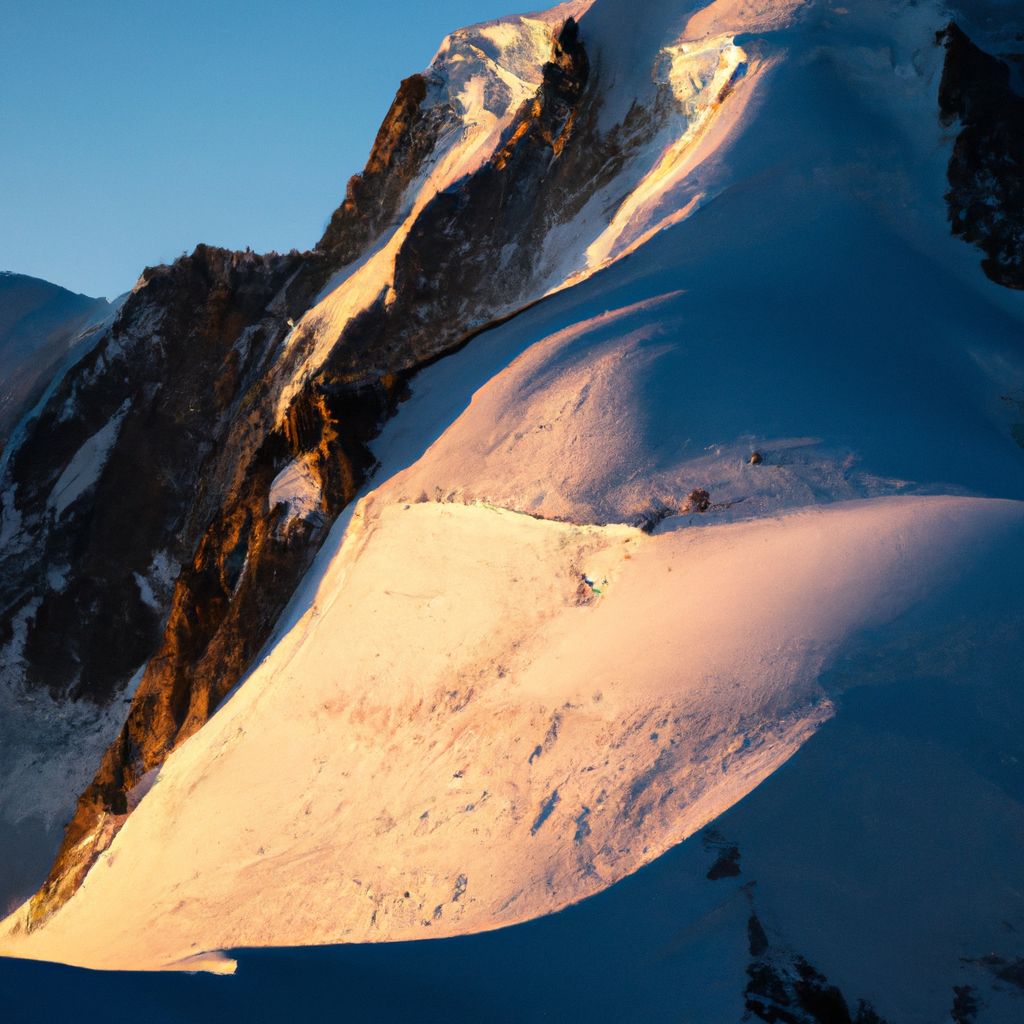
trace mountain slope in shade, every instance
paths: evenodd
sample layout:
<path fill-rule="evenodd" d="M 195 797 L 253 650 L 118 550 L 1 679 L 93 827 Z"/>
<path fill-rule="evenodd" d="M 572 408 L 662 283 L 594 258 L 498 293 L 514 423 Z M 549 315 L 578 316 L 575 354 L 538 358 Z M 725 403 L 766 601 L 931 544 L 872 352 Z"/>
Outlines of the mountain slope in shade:
<path fill-rule="evenodd" d="M 22 414 L 39 395 L 60 364 L 71 354 L 77 338 L 86 328 L 99 324 L 114 308 L 106 300 L 79 295 L 39 279 L 3 271 L 0 275 L 0 430 L 0 450 Z"/>
<path fill-rule="evenodd" d="M 118 309 L 120 302 L 80 295 L 40 279 L 4 271 L 0 275 L 0 464 L 6 463 L 6 446 L 18 442 L 12 434 L 65 367 L 70 367 L 93 344 Z M 56 809 L 44 793 L 39 793 L 34 806 L 16 825 L 0 815 L 0 858 L 6 866 L 0 886 L 0 905 L 10 906 L 39 883 L 39 863 L 56 854 L 67 806 L 58 800 Z M 60 751 L 68 734 L 61 726 L 40 731 L 37 723 L 25 724 L 20 708 L 5 707 L 4 745 L 9 749 L 28 741 L 36 751 L 47 750 L 54 770 L 50 780 L 57 785 L 66 769 Z M 68 731 L 84 738 L 85 760 L 94 760 L 109 740 L 112 715 L 92 710 L 72 715 Z M 6 774 L 2 802 L 25 784 L 14 774 Z M 70 786 L 81 786 L 83 775 L 71 773 Z M 107 719 L 106 728 L 96 729 L 96 719 Z M 64 481 L 70 484 L 73 473 Z"/>
<path fill-rule="evenodd" d="M 511 19 L 453 36 L 431 71 L 404 84 L 363 179 L 353 184 L 320 252 L 281 259 L 284 299 L 258 310 L 259 355 L 220 418 L 227 444 L 203 466 L 201 507 L 214 526 L 178 538 L 200 548 L 166 604 L 164 645 L 146 670 L 127 725 L 82 803 L 47 889 L 5 924 L 3 952 L 108 967 L 230 968 L 217 951 L 235 946 L 401 939 L 473 932 L 547 913 L 604 889 L 720 816 L 684 848 L 716 859 L 679 911 L 685 977 L 719 972 L 713 993 L 691 996 L 693 1019 L 851 1020 L 1013 1019 L 1021 897 L 1011 862 L 1019 848 L 1014 732 L 985 724 L 1012 715 L 1018 631 L 1024 306 L 949 228 L 950 189 L 988 185 L 992 210 L 1014 191 L 985 177 L 1000 161 L 1001 130 L 971 132 L 971 89 L 949 83 L 991 70 L 947 30 L 950 10 L 937 4 L 657 3 L 645 7 L 599 0 L 546 19 Z M 1012 46 L 1013 10 L 977 2 L 956 13 L 984 48 Z M 50 470 L 46 502 L 74 491 L 76 456 Z M 387 218 L 360 204 L 365 189 L 392 198 Z M 110 395 L 109 416 L 80 440 L 89 445 L 122 414 Z M 374 487 L 341 513 L 376 460 Z M 407 191 L 393 188 L 382 167 L 401 167 Z M 207 725 L 206 718 L 244 673 L 243 685 Z M 709 935 L 722 963 L 685 935 Z"/>

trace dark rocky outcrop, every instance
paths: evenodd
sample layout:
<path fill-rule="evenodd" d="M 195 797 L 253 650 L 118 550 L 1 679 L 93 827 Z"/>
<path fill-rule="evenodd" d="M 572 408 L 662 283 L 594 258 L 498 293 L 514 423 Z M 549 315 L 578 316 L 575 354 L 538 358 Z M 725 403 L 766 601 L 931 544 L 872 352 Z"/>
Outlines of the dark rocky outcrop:
<path fill-rule="evenodd" d="M 590 194 L 591 178 L 580 174 L 580 160 L 598 160 L 581 144 L 573 148 L 584 109 L 589 66 L 575 22 L 570 18 L 555 39 L 553 60 L 545 66 L 538 94 L 519 109 L 492 157 L 477 171 L 431 199 L 419 216 L 397 254 L 392 297 L 380 299 L 352 321 L 332 343 L 332 354 L 321 374 L 334 387 L 401 372 L 454 350 L 477 328 L 533 299 L 537 254 L 552 223 L 569 219 Z M 312 323 L 307 332 L 326 330 L 325 325 Z"/>
<path fill-rule="evenodd" d="M 948 169 L 949 190 L 946 197 L 953 232 L 979 247 L 987 254 L 981 265 L 990 279 L 1009 288 L 1024 289 L 1024 98 L 1013 91 L 1009 65 L 978 48 L 954 22 L 937 37 L 945 45 L 946 55 L 939 93 L 940 116 L 944 125 L 960 124 Z"/>
<path fill-rule="evenodd" d="M 734 877 L 740 874 L 741 870 L 739 865 L 740 855 L 738 848 L 733 845 L 720 852 L 717 858 L 707 873 L 708 880 L 714 881 L 729 877 Z"/>
<path fill-rule="evenodd" d="M 154 650 L 171 607 L 171 587 L 140 603 L 137 579 L 146 579 L 158 552 L 174 567 L 203 561 L 264 483 L 301 446 L 321 442 L 275 434 L 273 368 L 290 319 L 301 317 L 333 271 L 359 251 L 371 234 L 393 217 L 402 195 L 434 141 L 414 114 L 425 90 L 412 79 L 404 82 L 382 128 L 363 175 L 354 178 L 318 249 L 312 252 L 261 256 L 202 246 L 169 266 L 146 269 L 113 325 L 66 376 L 13 451 L 1 485 L 10 497 L 4 517 L 21 528 L 0 551 L 0 643 L 10 636 L 13 617 L 36 601 L 24 654 L 26 683 L 69 697 L 103 703 Z M 291 420 L 340 416 L 339 435 L 365 436 L 367 415 L 376 422 L 399 384 L 390 378 L 372 389 L 350 389 L 351 416 L 344 393 L 314 386 L 298 400 Z M 67 509 L 56 512 L 49 499 L 60 477 L 82 445 L 118 417 L 117 436 L 96 479 Z M 352 467 L 326 459 L 325 474 L 346 477 L 329 494 L 351 494 L 370 457 L 361 450 Z M 59 576 L 74 565 L 65 587 L 46 587 L 47 576 Z"/>
<path fill-rule="evenodd" d="M 978 1004 L 974 987 L 970 985 L 963 985 L 953 987 L 953 1000 L 950 1015 L 953 1024 L 975 1024 L 977 1018 Z"/>
<path fill-rule="evenodd" d="M 551 62 L 545 65 L 538 93 L 520 107 L 491 158 L 475 172 L 435 196 L 423 209 L 397 254 L 393 293 L 379 299 L 329 340 L 332 353 L 322 371 L 324 380 L 339 384 L 359 383 L 449 354 L 481 329 L 535 301 L 545 290 L 544 244 L 552 229 L 573 219 L 592 196 L 613 179 L 677 108 L 669 87 L 651 107 L 632 106 L 621 124 L 605 132 L 598 129 L 602 98 L 576 23 L 569 18 L 556 38 Z M 328 324 L 308 323 L 297 345 L 312 348 L 313 336 L 331 330 Z"/>
<path fill-rule="evenodd" d="M 344 201 L 334 213 L 324 234 L 316 248 L 341 266 L 353 261 L 377 235 L 381 233 L 396 216 L 407 188 L 425 161 L 435 149 L 439 136 L 455 114 L 447 104 L 426 104 L 429 84 L 424 75 L 413 75 L 402 82 L 394 101 L 377 135 L 365 170 L 350 180 Z"/>
<path fill-rule="evenodd" d="M 764 956 L 769 947 L 767 935 L 757 915 L 752 913 L 748 920 L 747 930 L 748 934 L 748 945 L 750 956 L 755 959 Z"/>
<path fill-rule="evenodd" d="M 705 877 L 710 881 L 716 881 L 739 876 L 741 872 L 740 862 L 742 857 L 739 848 L 735 843 L 731 843 L 714 828 L 706 828 L 702 837 L 703 846 L 708 852 L 716 855 Z"/>
<path fill-rule="evenodd" d="M 61 382 L 11 455 L 4 482 L 23 530 L 0 554 L 0 617 L 11 617 L 32 600 L 38 606 L 29 621 L 23 656 L 26 684 L 47 689 L 55 696 L 106 702 L 156 647 L 162 616 L 157 599 L 140 600 L 139 580 L 146 580 L 160 551 L 171 564 L 187 559 L 199 537 L 187 528 L 187 515 L 204 468 L 223 431 L 223 421 L 260 352 L 259 339 L 252 336 L 246 353 L 236 343 L 299 264 L 298 255 L 261 257 L 202 247 L 172 266 L 147 270 L 110 330 Z M 113 426 L 116 434 L 102 467 L 91 468 L 95 479 L 64 507 L 54 498 L 63 474 L 90 439 Z M 67 574 L 63 585 L 49 585 L 48 578 Z"/>
<path fill-rule="evenodd" d="M 802 957 L 771 957 L 765 944 L 762 955 L 755 957 L 748 968 L 748 982 L 745 994 L 745 1007 L 751 1018 L 771 1024 L 885 1024 L 884 1020 L 865 1000 L 858 1001 L 856 1009 L 852 1011 L 842 992 Z"/>
<path fill-rule="evenodd" d="M 757 912 L 757 882 L 749 881 L 736 891 L 751 906 L 746 928 L 749 962 L 746 970 L 747 982 L 744 992 L 745 1020 L 756 1020 L 771 1024 L 887 1024 L 870 1003 L 860 998 L 852 1009 L 844 993 L 802 955 L 773 940 Z M 707 828 L 702 836 L 705 849 L 719 851 L 720 857 L 706 877 L 713 881 L 738 874 L 739 848 L 713 828 Z M 714 870 L 722 863 L 733 867 L 719 873 Z"/>

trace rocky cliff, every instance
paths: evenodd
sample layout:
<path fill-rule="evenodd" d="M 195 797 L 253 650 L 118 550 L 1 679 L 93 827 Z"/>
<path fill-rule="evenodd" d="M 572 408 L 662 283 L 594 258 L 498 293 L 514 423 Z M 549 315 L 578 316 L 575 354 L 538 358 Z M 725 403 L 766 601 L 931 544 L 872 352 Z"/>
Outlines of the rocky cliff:
<path fill-rule="evenodd" d="M 951 23 L 939 37 L 947 52 L 939 93 L 939 103 L 943 124 L 959 128 L 948 169 L 950 189 L 946 196 L 952 231 L 982 249 L 987 254 L 981 265 L 988 276 L 998 284 L 1017 289 L 1024 288 L 1024 97 L 1013 90 L 1010 64 L 980 49 L 956 23 Z M 1023 55 L 1015 52 L 1008 56 L 1019 61 Z"/>

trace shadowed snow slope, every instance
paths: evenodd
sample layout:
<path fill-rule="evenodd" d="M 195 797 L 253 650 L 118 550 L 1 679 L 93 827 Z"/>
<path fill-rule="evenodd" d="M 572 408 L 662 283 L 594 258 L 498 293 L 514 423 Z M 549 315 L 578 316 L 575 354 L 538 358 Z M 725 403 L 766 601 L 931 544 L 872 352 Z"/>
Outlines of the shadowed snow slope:
<path fill-rule="evenodd" d="M 0 272 L 0 452 L 17 421 L 72 350 L 79 335 L 89 326 L 102 320 L 112 308 L 108 301 L 76 294 L 42 280 L 8 272 Z"/>
<path fill-rule="evenodd" d="M 715 197 L 625 260 L 488 333 L 477 350 L 430 370 L 417 382 L 407 417 L 455 392 L 448 405 L 454 424 L 396 484 L 398 497 L 487 501 L 534 514 L 580 521 L 636 521 L 680 509 L 692 488 L 704 487 L 721 515 L 756 515 L 799 504 L 927 488 L 1024 498 L 1019 444 L 1024 394 L 1024 303 L 980 275 L 973 252 L 947 232 L 943 202 L 946 149 L 941 143 L 934 102 L 943 55 L 930 34 L 942 12 L 924 5 L 892 15 L 891 5 L 869 3 L 843 14 L 822 3 L 802 10 L 805 31 L 766 37 L 757 48 L 773 56 L 760 99 L 711 164 L 686 179 Z M 388 430 L 378 447 L 387 465 Z M 747 465 L 754 449 L 764 461 Z"/>

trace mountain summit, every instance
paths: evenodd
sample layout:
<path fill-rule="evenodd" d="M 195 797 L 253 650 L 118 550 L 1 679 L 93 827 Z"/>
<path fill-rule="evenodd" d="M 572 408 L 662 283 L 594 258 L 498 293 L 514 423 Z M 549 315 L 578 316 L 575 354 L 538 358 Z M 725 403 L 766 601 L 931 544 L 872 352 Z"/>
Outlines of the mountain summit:
<path fill-rule="evenodd" d="M 1024 619 L 1024 248 L 1022 162 L 1024 19 L 1014 4 L 993 2 L 579 0 L 454 32 L 425 71 L 403 81 L 369 155 L 314 251 L 259 255 L 201 246 L 169 267 L 147 268 L 113 321 L 94 334 L 13 435 L 4 454 L 0 530 L 0 826 L 5 847 L 31 859 L 34 891 L 10 882 L 0 954 L 111 969 L 231 970 L 229 949 L 460 936 L 544 916 L 604 890 L 682 843 L 699 862 L 673 942 L 686 1011 L 699 1021 L 1012 1021 L 1024 1009 L 1024 713 L 1017 698 Z"/>

